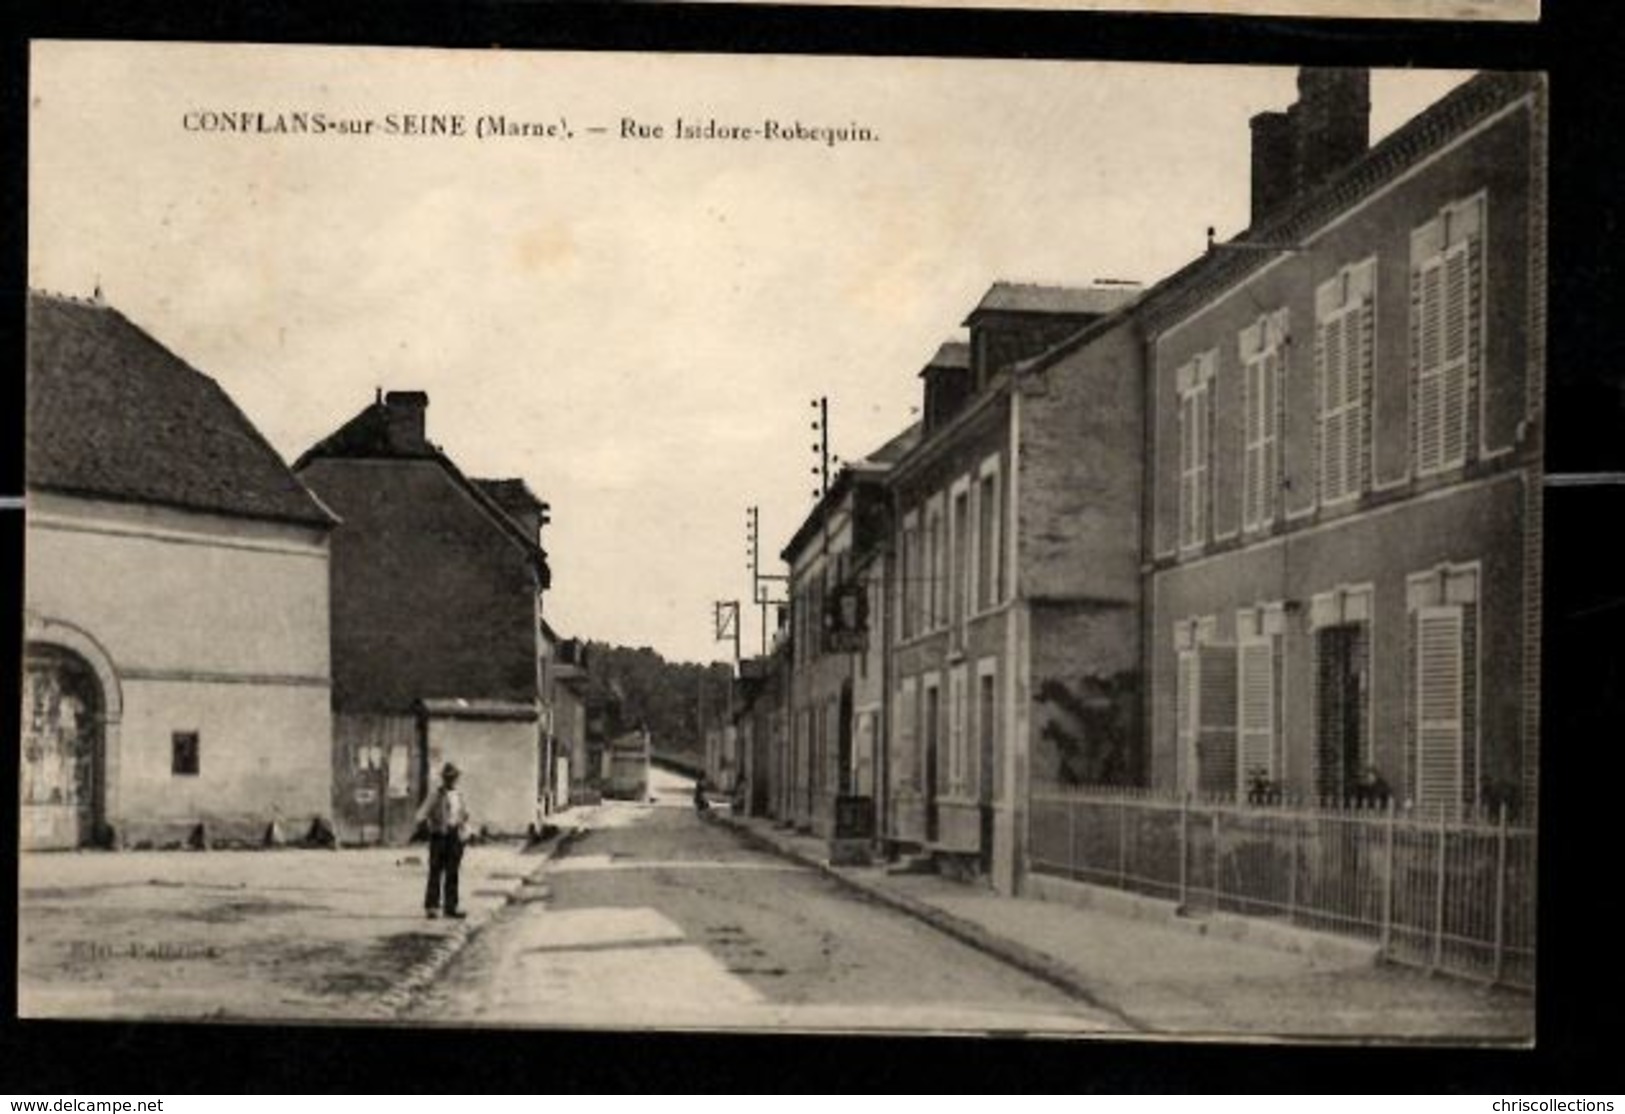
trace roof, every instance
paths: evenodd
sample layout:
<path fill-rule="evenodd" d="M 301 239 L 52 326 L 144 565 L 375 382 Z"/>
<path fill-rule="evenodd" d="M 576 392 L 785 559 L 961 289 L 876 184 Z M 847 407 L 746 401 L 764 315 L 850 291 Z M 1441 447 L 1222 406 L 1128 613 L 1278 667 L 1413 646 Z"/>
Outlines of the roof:
<path fill-rule="evenodd" d="M 473 478 L 472 482 L 495 502 L 511 513 L 523 513 L 549 510 L 549 504 L 537 496 L 522 478 L 507 478 L 497 479 Z"/>
<path fill-rule="evenodd" d="M 430 461 L 435 463 L 480 506 L 507 536 L 526 550 L 540 574 L 542 589 L 550 588 L 550 571 L 545 550 L 514 518 L 510 509 L 491 495 L 483 484 L 518 484 L 532 500 L 535 496 L 521 480 L 475 481 L 466 476 L 446 454 L 430 442 L 403 435 L 399 426 L 390 422 L 388 405 L 375 400 L 332 434 L 318 442 L 299 457 L 292 467 L 298 473 L 318 459 L 397 459 Z M 511 500 L 516 489 L 505 488 Z"/>
<path fill-rule="evenodd" d="M 1277 215 L 1238 235 L 1228 244 L 1272 244 L 1292 242 L 1313 234 L 1319 226 L 1345 212 L 1451 140 L 1487 118 L 1540 88 L 1540 75 L 1516 73 L 1484 73 L 1471 79 L 1428 107 L 1321 186 L 1278 211 Z M 1137 299 L 1109 317 L 1091 323 L 1044 352 L 1013 367 L 1018 375 L 1050 366 L 1132 316 L 1150 333 L 1207 299 L 1239 282 L 1277 256 L 1262 249 L 1226 251 L 1223 244 L 1198 256 L 1139 295 Z"/>
<path fill-rule="evenodd" d="M 1233 285 L 1278 256 L 1262 246 L 1299 242 L 1485 119 L 1541 89 L 1543 78 L 1536 73 L 1490 72 L 1477 75 L 1442 97 L 1321 185 L 1227 243 L 1239 248 L 1256 243 L 1254 250 L 1225 250 L 1226 243 L 1210 249 L 1198 262 L 1211 261 L 1211 266 L 1185 268 L 1174 277 L 1189 276 L 1190 281 L 1161 283 L 1149 313 L 1148 327 L 1171 320 L 1202 300 Z"/>
<path fill-rule="evenodd" d="M 895 463 L 907 455 L 919 441 L 923 427 L 921 422 L 915 422 L 862 459 L 843 466 L 779 554 L 782 561 L 793 562 L 792 555 L 800 552 L 822 526 L 827 517 L 854 485 L 860 482 L 870 484 L 879 482 Z"/>
<path fill-rule="evenodd" d="M 981 314 L 991 312 L 1010 312 L 1064 315 L 1099 315 L 1112 312 L 1134 300 L 1142 291 L 1138 285 L 1115 284 L 1084 287 L 1055 286 L 997 281 L 992 285 L 965 321 L 968 325 Z"/>
<path fill-rule="evenodd" d="M 942 344 L 925 366 L 925 370 L 941 368 L 958 369 L 969 369 L 971 365 L 971 349 L 968 343 L 961 341 L 949 341 Z"/>
<path fill-rule="evenodd" d="M 907 453 L 920 439 L 923 429 L 923 422 L 916 421 L 895 436 L 854 464 L 861 466 L 891 465 Z"/>
<path fill-rule="evenodd" d="M 478 720 L 507 720 L 534 721 L 539 716 L 535 704 L 491 699 L 441 698 L 424 698 L 417 703 L 427 717 Z"/>
<path fill-rule="evenodd" d="M 26 480 L 29 488 L 329 528 L 338 520 L 302 485 L 284 461 L 214 379 L 199 372 L 117 311 L 104 304 L 30 291 L 28 301 Z"/>

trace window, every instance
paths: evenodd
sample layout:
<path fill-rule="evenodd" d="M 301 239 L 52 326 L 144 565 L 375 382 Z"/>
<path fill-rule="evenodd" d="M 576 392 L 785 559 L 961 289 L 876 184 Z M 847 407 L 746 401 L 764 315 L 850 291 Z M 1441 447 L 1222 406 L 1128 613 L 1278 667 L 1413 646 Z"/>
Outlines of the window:
<path fill-rule="evenodd" d="M 977 767 L 969 773 L 969 785 L 973 791 L 980 788 L 984 800 L 992 799 L 992 786 L 986 784 L 986 771 L 996 771 L 998 715 L 996 680 L 997 662 L 992 658 L 983 658 L 977 665 L 978 688 L 976 710 L 978 724 L 976 753 L 973 759 Z"/>
<path fill-rule="evenodd" d="M 968 612 L 970 537 L 970 491 L 967 480 L 956 485 L 951 504 L 951 533 L 952 537 L 951 570 L 950 621 L 960 623 Z"/>
<path fill-rule="evenodd" d="M 1276 518 L 1280 487 L 1280 433 L 1282 417 L 1281 401 L 1286 334 L 1286 310 L 1266 316 L 1241 333 L 1240 346 L 1243 369 L 1244 409 L 1243 528 L 1253 530 L 1269 526 Z"/>
<path fill-rule="evenodd" d="M 919 587 L 920 583 L 919 558 L 920 543 L 917 514 L 912 513 L 905 517 L 901 537 L 898 563 L 900 584 L 899 592 L 901 637 L 906 640 L 918 633 L 919 619 Z"/>
<path fill-rule="evenodd" d="M 977 489 L 977 572 L 976 605 L 979 610 L 994 607 L 1002 599 L 1002 565 L 1000 495 L 998 460 L 996 456 L 983 463 Z"/>
<path fill-rule="evenodd" d="M 197 731 L 172 732 L 172 776 L 198 776 L 200 769 L 200 737 Z"/>
<path fill-rule="evenodd" d="M 1209 486 L 1212 421 L 1211 389 L 1216 361 L 1214 353 L 1208 352 L 1180 368 L 1177 377 L 1179 405 L 1179 542 L 1182 549 L 1204 544 L 1209 532 L 1211 494 Z"/>
<path fill-rule="evenodd" d="M 1429 475 L 1462 466 L 1470 457 L 1474 432 L 1473 403 L 1482 371 L 1482 321 L 1484 200 L 1482 196 L 1447 207 L 1438 217 L 1412 232 L 1411 269 L 1412 455 L 1417 475 Z"/>
<path fill-rule="evenodd" d="M 1407 589 L 1410 624 L 1410 658 L 1407 688 L 1407 773 L 1415 806 L 1425 814 L 1457 819 L 1464 808 L 1478 804 L 1480 762 L 1476 730 L 1478 574 L 1476 568 L 1447 567 L 1409 578 Z"/>
<path fill-rule="evenodd" d="M 1315 793 L 1340 802 L 1349 797 L 1363 783 L 1365 770 L 1371 766 L 1370 718 L 1371 634 L 1372 603 L 1370 589 L 1340 589 L 1315 596 L 1311 602 L 1311 678 L 1313 689 L 1315 744 L 1313 749 Z"/>
<path fill-rule="evenodd" d="M 969 714 L 968 704 L 969 690 L 966 665 L 961 664 L 952 667 L 949 674 L 949 731 L 947 791 L 952 796 L 966 796 L 969 791 Z"/>
<path fill-rule="evenodd" d="M 924 793 L 929 797 L 935 797 L 939 791 L 940 721 L 939 675 L 934 673 L 925 677 L 921 690 L 921 710 L 919 718 L 919 768 L 922 772 Z"/>
<path fill-rule="evenodd" d="M 1357 497 L 1370 486 L 1370 423 L 1374 354 L 1373 346 L 1375 259 L 1343 268 L 1334 278 L 1320 285 L 1316 293 L 1315 359 L 1318 397 L 1317 465 L 1320 502 L 1333 504 Z"/>
<path fill-rule="evenodd" d="M 1238 782 L 1236 745 L 1237 709 L 1236 648 L 1217 644 L 1214 620 L 1210 617 L 1175 624 L 1176 675 L 1175 694 L 1176 736 L 1186 764 L 1185 787 L 1204 794 L 1234 795 Z"/>
<path fill-rule="evenodd" d="M 901 768 L 897 772 L 897 783 L 919 789 L 919 767 L 917 761 L 916 723 L 918 694 L 916 677 L 908 677 L 900 680 L 897 707 L 897 744 L 894 753 Z"/>
<path fill-rule="evenodd" d="M 925 520 L 926 548 L 926 630 L 934 630 L 947 622 L 947 539 L 942 530 L 942 498 L 939 494 L 926 512 Z"/>
<path fill-rule="evenodd" d="M 1237 676 L 1238 794 L 1245 800 L 1262 782 L 1275 783 L 1282 777 L 1283 764 L 1280 698 L 1281 689 L 1283 612 L 1280 603 L 1246 609 L 1237 614 Z"/>

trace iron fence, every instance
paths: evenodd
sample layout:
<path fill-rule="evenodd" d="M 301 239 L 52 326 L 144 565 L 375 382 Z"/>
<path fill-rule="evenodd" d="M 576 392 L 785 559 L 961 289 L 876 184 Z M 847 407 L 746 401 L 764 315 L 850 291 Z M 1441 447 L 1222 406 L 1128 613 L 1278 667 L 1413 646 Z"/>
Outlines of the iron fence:
<path fill-rule="evenodd" d="M 1037 792 L 1031 797 L 1030 864 L 1037 871 L 1174 900 L 1187 912 L 1224 911 L 1370 939 L 1394 962 L 1532 989 L 1535 977 L 1536 838 L 1534 828 L 1509 824 L 1504 808 L 1493 817 L 1424 816 L 1390 803 L 1244 804 L 1148 790 L 1094 788 Z"/>

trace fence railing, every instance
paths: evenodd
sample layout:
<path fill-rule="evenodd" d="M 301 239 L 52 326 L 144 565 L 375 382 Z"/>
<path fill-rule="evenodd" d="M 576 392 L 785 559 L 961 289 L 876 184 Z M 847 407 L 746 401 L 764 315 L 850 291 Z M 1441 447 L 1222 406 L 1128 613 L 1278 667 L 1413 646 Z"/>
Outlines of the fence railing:
<path fill-rule="evenodd" d="M 1091 788 L 1034 792 L 1031 803 L 1030 854 L 1033 870 L 1174 900 L 1189 912 L 1217 911 L 1276 918 L 1292 924 L 1370 939 L 1391 961 L 1532 989 L 1535 980 L 1536 840 L 1534 828 L 1510 825 L 1505 814 L 1467 819 L 1419 815 L 1391 803 L 1329 806 L 1242 804 L 1153 791 Z"/>

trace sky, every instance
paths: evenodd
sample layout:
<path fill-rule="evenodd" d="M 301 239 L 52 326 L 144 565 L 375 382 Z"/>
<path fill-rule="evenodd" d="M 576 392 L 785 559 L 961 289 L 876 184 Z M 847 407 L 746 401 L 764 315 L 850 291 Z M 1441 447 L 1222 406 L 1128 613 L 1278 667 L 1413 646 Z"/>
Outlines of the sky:
<path fill-rule="evenodd" d="M 561 634 L 654 648 L 672 660 L 722 660 L 732 648 L 714 640 L 713 603 L 750 597 L 745 508 L 760 506 L 764 571 L 783 572 L 777 554 L 813 504 L 812 398 L 829 398 L 831 451 L 855 460 L 915 420 L 921 367 L 996 280 L 1084 285 L 1104 277 L 1154 282 L 1202 252 L 1209 225 L 1226 238 L 1247 225 L 1250 115 L 1294 100 L 1293 69 L 1113 63 L 47 42 L 33 46 L 30 133 L 29 279 L 33 288 L 105 300 L 224 388 L 288 461 L 371 403 L 376 389 L 428 392 L 428 435 L 471 477 L 523 477 L 553 508 L 543 539 L 554 574 L 544 611 Z M 1375 71 L 1372 80 L 1374 142 L 1470 75 L 1458 71 Z M 386 134 L 385 119 L 415 114 L 552 125 L 560 137 Z M 743 127 L 865 128 L 871 141 L 673 139 L 675 118 Z M 221 114 L 325 113 L 324 135 L 205 130 Z M 744 652 L 758 652 L 760 622 L 746 610 Z M 339 121 L 373 124 L 373 134 L 340 134 Z M 663 135 L 623 138 L 626 120 Z"/>

